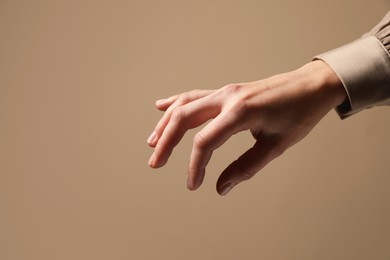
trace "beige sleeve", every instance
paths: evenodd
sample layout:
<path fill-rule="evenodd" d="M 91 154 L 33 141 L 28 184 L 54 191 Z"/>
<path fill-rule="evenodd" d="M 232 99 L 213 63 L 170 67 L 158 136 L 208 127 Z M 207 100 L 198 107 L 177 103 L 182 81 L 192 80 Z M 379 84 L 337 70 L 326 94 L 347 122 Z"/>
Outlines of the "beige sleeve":
<path fill-rule="evenodd" d="M 390 13 L 389 11 L 379 24 L 361 38 L 353 42 L 315 57 L 315 59 L 320 59 L 327 63 L 336 73 L 342 82 L 348 95 L 348 100 L 336 108 L 336 110 L 342 119 L 348 116 L 370 107 L 384 105 L 390 105 Z"/>

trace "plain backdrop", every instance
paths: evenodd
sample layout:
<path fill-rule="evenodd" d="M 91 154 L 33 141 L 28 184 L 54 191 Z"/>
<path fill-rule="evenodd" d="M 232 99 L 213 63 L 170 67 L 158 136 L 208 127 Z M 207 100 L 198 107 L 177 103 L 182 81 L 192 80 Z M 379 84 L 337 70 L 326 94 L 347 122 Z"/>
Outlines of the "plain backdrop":
<path fill-rule="evenodd" d="M 0 260 L 123 259 L 184 259 L 188 260 L 237 259 L 318 259 L 390 259 L 390 111 L 388 107 L 372 108 L 342 121 L 333 110 L 324 118 L 308 137 L 267 166 L 255 178 L 238 186 L 227 197 L 220 197 L 215 190 L 215 183 L 221 171 L 254 142 L 249 132 L 237 135 L 215 153 L 208 168 L 204 185 L 196 192 L 186 191 L 186 170 L 193 137 L 197 130 L 190 131 L 175 151 L 166 167 L 158 170 L 151 170 L 146 164 L 152 151 L 145 142 L 162 113 L 154 108 L 154 100 L 197 88 L 204 89 L 219 88 L 229 83 L 252 81 L 297 68 L 310 60 L 315 55 L 355 40 L 377 23 L 390 7 L 388 0 L 330 0 L 326 1 L 292 0 L 123 1 L 118 0 L 108 1 L 34 1 L 0 0 Z"/>

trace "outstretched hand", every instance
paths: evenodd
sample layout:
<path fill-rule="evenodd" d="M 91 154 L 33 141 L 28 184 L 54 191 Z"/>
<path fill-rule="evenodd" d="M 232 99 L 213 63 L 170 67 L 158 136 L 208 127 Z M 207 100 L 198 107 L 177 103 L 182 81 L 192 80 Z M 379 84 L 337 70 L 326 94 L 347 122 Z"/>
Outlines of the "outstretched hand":
<path fill-rule="evenodd" d="M 187 188 L 194 191 L 203 183 L 206 167 L 214 151 L 224 143 L 233 135 L 241 131 L 250 130 L 255 140 L 254 145 L 224 170 L 217 181 L 217 190 L 219 194 L 225 195 L 237 184 L 252 177 L 266 165 L 308 134 L 319 121 L 333 108 L 342 103 L 346 96 L 345 90 L 337 76 L 330 67 L 321 61 L 314 61 L 294 71 L 274 76 L 268 79 L 247 83 L 231 84 L 217 90 L 195 90 L 155 102 L 157 108 L 165 112 L 148 140 L 149 145 L 155 149 L 148 163 L 153 168 L 158 168 L 165 165 L 174 148 L 180 141 L 188 129 L 197 127 L 212 119 L 204 128 L 195 135 L 188 170 Z"/>

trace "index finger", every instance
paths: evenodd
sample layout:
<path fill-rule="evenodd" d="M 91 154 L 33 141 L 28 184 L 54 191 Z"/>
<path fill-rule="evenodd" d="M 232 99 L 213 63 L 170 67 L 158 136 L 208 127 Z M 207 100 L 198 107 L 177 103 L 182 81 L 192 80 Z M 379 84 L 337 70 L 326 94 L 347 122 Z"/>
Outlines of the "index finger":
<path fill-rule="evenodd" d="M 189 164 L 187 186 L 191 190 L 196 190 L 203 182 L 206 167 L 214 151 L 228 140 L 233 135 L 244 130 L 243 124 L 237 124 L 241 117 L 239 113 L 231 113 L 223 112 L 220 114 L 200 131 L 195 136 Z"/>

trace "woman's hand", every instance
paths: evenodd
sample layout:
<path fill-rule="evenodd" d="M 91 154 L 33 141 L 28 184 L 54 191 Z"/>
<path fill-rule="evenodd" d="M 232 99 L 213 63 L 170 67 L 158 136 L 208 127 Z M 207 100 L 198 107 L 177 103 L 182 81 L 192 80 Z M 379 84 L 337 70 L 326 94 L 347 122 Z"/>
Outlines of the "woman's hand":
<path fill-rule="evenodd" d="M 153 168 L 163 167 L 174 149 L 188 129 L 195 128 L 212 119 L 202 130 L 195 135 L 188 170 L 188 180 L 187 187 L 191 190 L 197 189 L 201 184 L 205 174 L 205 170 L 214 150 L 218 148 L 234 134 L 246 130 L 250 130 L 255 140 L 254 146 L 248 150 L 222 172 L 217 183 L 218 194 L 225 195 L 237 184 L 252 177 L 268 163 L 280 155 L 287 149 L 305 137 L 312 129 L 330 110 L 343 102 L 346 98 L 346 94 L 341 82 L 331 68 L 322 61 L 314 61 L 294 71 L 288 73 L 277 75 L 267 79 L 248 83 L 231 84 L 217 90 L 196 90 L 155 102 L 157 107 L 165 112 L 148 141 L 149 145 L 155 149 L 149 161 L 149 165 Z"/>

